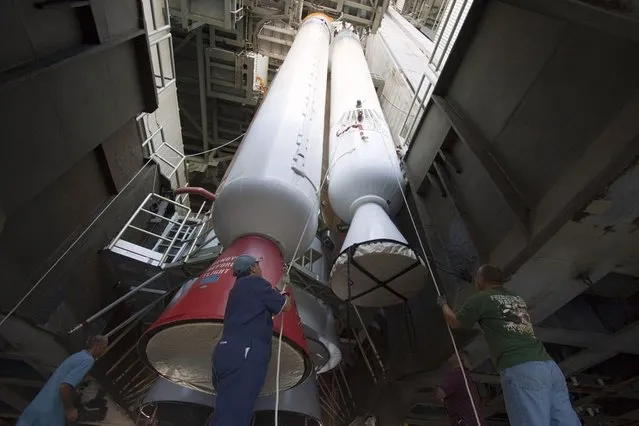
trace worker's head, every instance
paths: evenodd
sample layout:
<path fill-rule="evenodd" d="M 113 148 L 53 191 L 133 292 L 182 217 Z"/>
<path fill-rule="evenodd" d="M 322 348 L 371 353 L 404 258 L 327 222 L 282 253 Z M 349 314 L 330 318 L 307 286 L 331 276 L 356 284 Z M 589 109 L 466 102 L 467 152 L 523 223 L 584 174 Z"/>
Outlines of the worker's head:
<path fill-rule="evenodd" d="M 101 335 L 96 335 L 89 338 L 87 342 L 87 350 L 91 353 L 94 358 L 98 358 L 105 353 L 108 346 L 108 337 Z"/>
<path fill-rule="evenodd" d="M 498 268 L 492 265 L 484 264 L 478 269 L 475 280 L 475 285 L 478 290 L 483 290 L 494 287 L 503 285 L 503 276 L 502 271 Z"/>
<path fill-rule="evenodd" d="M 262 272 L 260 267 L 259 262 L 255 257 L 248 255 L 239 255 L 235 260 L 233 264 L 233 275 L 237 278 L 239 278 L 251 275 L 262 276 Z"/>

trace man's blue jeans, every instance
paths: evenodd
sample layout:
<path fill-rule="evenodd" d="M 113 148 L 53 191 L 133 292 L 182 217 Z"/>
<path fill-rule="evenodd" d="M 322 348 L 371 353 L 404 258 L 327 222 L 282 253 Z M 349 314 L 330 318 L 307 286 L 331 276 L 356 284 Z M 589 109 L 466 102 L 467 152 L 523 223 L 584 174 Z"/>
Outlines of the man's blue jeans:
<path fill-rule="evenodd" d="M 527 362 L 503 370 L 500 375 L 508 415 L 511 426 L 580 426 L 581 422 L 572 407 L 564 376 L 557 364 L 553 361 L 546 361 L 542 362 Z"/>

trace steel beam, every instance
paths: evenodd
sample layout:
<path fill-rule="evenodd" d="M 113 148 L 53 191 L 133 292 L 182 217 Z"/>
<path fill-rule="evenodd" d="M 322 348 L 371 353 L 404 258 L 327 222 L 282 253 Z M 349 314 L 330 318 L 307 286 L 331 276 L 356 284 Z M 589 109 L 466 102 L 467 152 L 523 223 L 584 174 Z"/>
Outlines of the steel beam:
<path fill-rule="evenodd" d="M 181 105 L 179 109 L 181 114 L 185 117 L 190 124 L 200 133 L 200 137 L 205 135 L 202 128 L 197 122 L 193 115 L 183 106 Z M 214 146 L 218 145 L 207 135 L 206 135 L 208 142 L 211 146 Z"/>
<path fill-rule="evenodd" d="M 439 163 L 439 156 L 437 156 L 432 164 L 438 176 L 444 190 L 451 201 L 456 212 L 462 220 L 467 231 L 478 254 L 479 259 L 484 263 L 488 258 L 488 252 L 477 228 L 474 224 L 467 205 L 459 194 L 455 185 L 450 180 L 443 164 L 444 160 L 442 159 L 442 164 Z"/>
<path fill-rule="evenodd" d="M 639 355 L 639 332 L 637 332 L 637 324 L 629 328 L 617 337 L 616 334 L 609 334 L 576 330 L 568 330 L 559 328 L 543 327 L 535 327 L 535 332 L 538 338 L 544 342 L 571 346 L 592 349 L 599 349 L 604 348 L 608 351 L 614 351 Z"/>
<path fill-rule="evenodd" d="M 204 45 L 203 40 L 202 27 L 197 29 L 196 36 L 197 61 L 200 105 L 201 121 L 201 129 L 203 150 L 209 150 L 209 145 L 207 107 L 206 73 L 206 66 L 204 58 Z"/>
<path fill-rule="evenodd" d="M 463 117 L 451 103 L 444 97 L 433 95 L 432 98 L 434 102 L 446 115 L 462 142 L 471 150 L 487 173 L 509 206 L 511 210 L 519 219 L 522 224 L 528 229 L 529 219 L 530 205 L 526 200 L 524 195 L 521 191 L 517 189 L 514 183 L 505 172 L 503 167 L 497 159 L 497 155 L 493 151 L 489 142 L 476 126 L 467 117 Z"/>
<path fill-rule="evenodd" d="M 635 41 L 639 41 L 639 22 L 630 15 L 626 17 L 620 13 L 613 13 L 608 11 L 577 0 L 547 1 L 511 0 L 498 0 L 502 2 L 521 9 L 563 20 L 579 26 L 589 27 L 606 34 Z"/>

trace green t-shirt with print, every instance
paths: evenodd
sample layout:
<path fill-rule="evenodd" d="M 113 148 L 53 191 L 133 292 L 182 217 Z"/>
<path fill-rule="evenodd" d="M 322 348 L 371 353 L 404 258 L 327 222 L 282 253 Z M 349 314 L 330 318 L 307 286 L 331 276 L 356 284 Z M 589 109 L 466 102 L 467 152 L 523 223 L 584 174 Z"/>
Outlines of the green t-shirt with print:
<path fill-rule="evenodd" d="M 462 328 L 472 328 L 475 322 L 478 322 L 485 336 L 494 363 L 498 371 L 526 362 L 551 360 L 542 343 L 535 337 L 533 328 L 525 301 L 502 287 L 495 287 L 478 293 L 470 297 L 457 313 L 457 318 Z"/>

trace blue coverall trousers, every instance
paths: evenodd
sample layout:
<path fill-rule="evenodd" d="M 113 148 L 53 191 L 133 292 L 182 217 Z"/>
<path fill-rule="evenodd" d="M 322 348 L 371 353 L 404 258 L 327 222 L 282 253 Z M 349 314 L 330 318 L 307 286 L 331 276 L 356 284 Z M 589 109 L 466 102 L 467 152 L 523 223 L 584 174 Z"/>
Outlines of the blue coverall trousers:
<path fill-rule="evenodd" d="M 239 338 L 228 338 L 220 341 L 213 352 L 213 384 L 217 392 L 216 404 L 210 426 L 250 426 L 256 401 L 265 382 L 271 355 L 271 344 L 259 341 L 249 341 Z"/>

